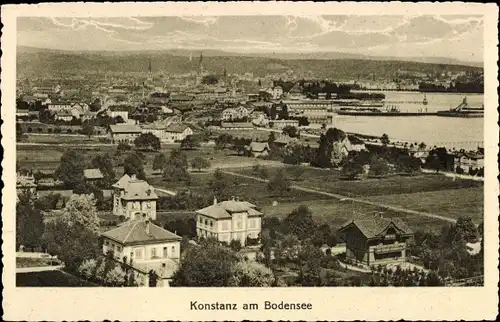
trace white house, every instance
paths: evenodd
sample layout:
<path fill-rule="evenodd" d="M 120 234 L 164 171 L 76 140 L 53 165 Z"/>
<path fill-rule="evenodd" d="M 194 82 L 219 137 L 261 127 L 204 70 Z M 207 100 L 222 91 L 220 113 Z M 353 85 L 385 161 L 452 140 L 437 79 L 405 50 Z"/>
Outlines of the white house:
<path fill-rule="evenodd" d="M 126 222 L 119 226 L 102 234 L 103 246 L 103 254 L 108 255 L 111 251 L 114 258 L 118 261 L 126 264 L 134 270 L 134 277 L 139 286 L 149 286 L 150 282 L 150 273 L 154 273 L 158 277 L 156 286 L 168 287 L 173 275 L 178 268 L 180 260 L 180 245 L 181 237 L 152 223 L 148 220 L 139 219 Z"/>
<path fill-rule="evenodd" d="M 114 188 L 113 199 L 113 214 L 117 216 L 122 216 L 131 220 L 146 218 L 153 220 L 156 220 L 156 201 L 158 197 L 155 192 L 153 187 L 146 182 L 147 181 L 137 179 L 135 175 L 129 176 L 125 173 L 112 187 Z"/>
<path fill-rule="evenodd" d="M 263 214 L 256 210 L 256 206 L 246 201 L 241 201 L 233 199 L 217 203 L 217 199 L 214 199 L 213 205 L 207 207 L 196 211 L 197 215 L 196 222 L 197 236 L 204 238 L 215 238 L 220 241 L 229 243 L 233 240 L 239 240 L 242 245 L 247 245 L 247 239 L 258 239 L 261 232 L 261 221 Z"/>

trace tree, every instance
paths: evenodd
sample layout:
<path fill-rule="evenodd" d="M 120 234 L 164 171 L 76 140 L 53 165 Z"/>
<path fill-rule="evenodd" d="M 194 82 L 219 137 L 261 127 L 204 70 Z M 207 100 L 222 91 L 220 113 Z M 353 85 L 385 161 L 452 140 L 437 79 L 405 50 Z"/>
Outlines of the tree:
<path fill-rule="evenodd" d="M 236 253 L 229 248 L 221 245 L 217 241 L 208 240 L 203 242 L 197 247 L 193 247 L 185 251 L 184 256 L 179 268 L 174 274 L 170 286 L 215 287 L 219 287 L 230 286 L 233 273 L 233 266 L 238 260 Z"/>
<path fill-rule="evenodd" d="M 74 189 L 84 184 L 83 169 L 84 169 L 85 161 L 83 155 L 79 151 L 71 149 L 66 151 L 61 157 L 59 165 L 54 174 L 55 178 L 63 182 L 66 188 Z"/>
<path fill-rule="evenodd" d="M 363 173 L 363 165 L 355 159 L 351 159 L 346 162 L 342 168 L 342 172 L 348 179 L 352 180 L 356 179 L 359 175 Z"/>
<path fill-rule="evenodd" d="M 226 199 L 228 196 L 229 184 L 226 178 L 220 169 L 216 169 L 213 175 L 213 179 L 209 182 L 209 190 L 210 192 L 211 190 L 215 197 L 219 199 L 219 200 Z"/>
<path fill-rule="evenodd" d="M 274 273 L 267 267 L 257 262 L 253 261 L 240 261 L 233 265 L 232 270 L 231 278 L 229 282 L 230 286 L 249 287 L 268 287 L 272 286 L 275 281 Z"/>
<path fill-rule="evenodd" d="M 299 259 L 301 263 L 299 274 L 299 280 L 302 286 L 320 286 L 321 284 L 320 272 L 321 266 L 321 259 L 323 255 L 319 249 L 310 244 L 304 246 L 299 253 Z"/>
<path fill-rule="evenodd" d="M 210 167 L 210 161 L 207 159 L 200 156 L 196 156 L 198 157 L 193 158 L 191 162 L 191 167 L 198 170 L 199 171 L 201 171 L 201 169 L 206 169 Z"/>
<path fill-rule="evenodd" d="M 268 141 L 269 146 L 270 145 L 276 140 L 276 137 L 275 132 L 270 132 L 268 138 L 267 143 Z"/>
<path fill-rule="evenodd" d="M 156 155 L 153 161 L 153 170 L 163 170 L 165 167 L 167 163 L 167 159 L 165 155 L 166 154 L 161 153 Z"/>
<path fill-rule="evenodd" d="M 83 261 L 78 268 L 78 273 L 84 278 L 88 280 L 94 278 L 95 275 L 94 275 L 97 268 L 97 261 L 94 259 L 89 259 Z"/>
<path fill-rule="evenodd" d="M 95 258 L 101 253 L 98 243 L 98 235 L 90 230 L 79 224 L 70 225 L 66 222 L 58 218 L 54 221 L 47 223 L 42 240 L 46 248 L 49 253 L 58 256 L 59 259 L 63 261 L 68 269 L 75 272 L 76 270 L 84 260 Z"/>
<path fill-rule="evenodd" d="M 242 245 L 239 239 L 232 239 L 229 244 L 229 246 L 233 251 L 237 252 L 241 250 L 242 246 Z"/>
<path fill-rule="evenodd" d="M 389 173 L 389 168 L 388 164 L 386 160 L 380 157 L 376 156 L 375 156 L 371 158 L 370 163 L 370 172 L 372 172 L 377 176 L 383 176 Z"/>
<path fill-rule="evenodd" d="M 201 146 L 200 141 L 198 137 L 194 135 L 187 135 L 185 139 L 181 141 L 181 149 L 195 149 L 200 147 Z"/>
<path fill-rule="evenodd" d="M 41 246 L 41 240 L 44 230 L 43 214 L 39 208 L 38 210 L 34 203 L 34 196 L 28 192 L 21 192 L 18 196 L 18 201 L 16 205 L 16 251 L 22 245 L 25 247 L 32 249 Z"/>
<path fill-rule="evenodd" d="M 385 146 L 387 146 L 390 142 L 388 135 L 384 133 L 381 137 L 380 139 L 381 143 Z"/>
<path fill-rule="evenodd" d="M 108 271 L 104 280 L 105 283 L 110 286 L 121 286 L 124 284 L 125 280 L 126 272 L 124 272 L 122 268 L 118 265 L 115 266 L 115 267 Z"/>
<path fill-rule="evenodd" d="M 146 150 L 151 149 L 156 151 L 160 149 L 161 145 L 160 140 L 158 137 L 151 133 L 142 133 L 141 135 L 137 137 L 134 141 L 135 146 L 139 149 L 143 149 Z"/>
<path fill-rule="evenodd" d="M 300 206 L 292 211 L 283 221 L 283 230 L 287 233 L 296 235 L 299 239 L 304 240 L 312 235 L 317 226 L 312 217 L 312 213 L 308 207 L 304 205 L 300 205 Z"/>
<path fill-rule="evenodd" d="M 102 188 L 108 188 L 114 183 L 116 175 L 115 174 L 111 155 L 104 153 L 106 154 L 101 154 L 97 155 L 91 160 L 90 165 L 92 168 L 96 168 L 100 170 L 103 176 L 103 183 Z"/>
<path fill-rule="evenodd" d="M 93 134 L 95 130 L 93 121 L 91 120 L 87 120 L 83 122 L 81 128 L 81 132 L 83 135 L 87 135 L 89 140 L 90 140 L 91 135 Z"/>
<path fill-rule="evenodd" d="M 60 220 L 70 226 L 76 225 L 81 226 L 97 235 L 99 234 L 99 218 L 97 215 L 97 210 L 95 206 L 95 200 L 93 195 L 79 195 L 73 194 L 67 202 L 65 207 L 60 215 Z"/>
<path fill-rule="evenodd" d="M 124 174 L 126 174 L 130 176 L 135 175 L 140 179 L 145 180 L 145 177 L 144 166 L 142 158 L 136 153 L 132 153 L 126 157 L 123 163 L 124 170 Z"/>
<path fill-rule="evenodd" d="M 285 134 L 292 138 L 297 137 L 299 136 L 299 132 L 297 128 L 293 126 L 287 125 L 289 126 L 285 126 L 282 130 L 283 134 Z"/>
<path fill-rule="evenodd" d="M 163 172 L 163 176 L 164 180 L 170 181 L 172 182 L 187 181 L 191 180 L 188 171 L 188 163 L 186 155 L 179 149 L 172 150 L 167 162 L 166 166 Z"/>
<path fill-rule="evenodd" d="M 284 171 L 280 168 L 270 180 L 268 183 L 267 187 L 269 191 L 278 194 L 279 196 L 283 196 L 286 192 L 290 191 L 290 185 L 287 179 L 286 179 Z"/>

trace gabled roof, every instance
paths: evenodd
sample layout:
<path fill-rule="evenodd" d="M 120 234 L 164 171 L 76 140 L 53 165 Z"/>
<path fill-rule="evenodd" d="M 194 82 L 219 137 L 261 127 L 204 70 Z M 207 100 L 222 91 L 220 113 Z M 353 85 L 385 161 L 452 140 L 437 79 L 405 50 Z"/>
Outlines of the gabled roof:
<path fill-rule="evenodd" d="M 124 174 L 116 183 L 111 186 L 121 189 L 125 189 L 131 179 L 129 175 L 128 174 Z"/>
<path fill-rule="evenodd" d="M 414 233 L 411 230 L 401 219 L 397 218 L 385 218 L 377 216 L 374 216 L 370 218 L 356 219 L 352 219 L 345 222 L 339 229 L 339 231 L 343 231 L 348 228 L 352 226 L 357 227 L 366 238 L 369 239 L 377 237 L 391 226 L 392 226 L 402 234 L 405 235 L 410 235 Z"/>
<path fill-rule="evenodd" d="M 253 152 L 262 152 L 267 149 L 269 150 L 269 146 L 267 142 L 251 142 L 249 146 L 250 150 Z"/>
<path fill-rule="evenodd" d="M 123 245 L 135 245 L 161 243 L 167 241 L 178 241 L 182 239 L 181 237 L 150 222 L 143 220 L 137 220 L 135 221 L 128 221 L 118 227 L 103 233 L 102 236 L 115 241 Z"/>
<path fill-rule="evenodd" d="M 173 124 L 169 126 L 164 130 L 167 132 L 179 133 L 183 133 L 185 130 L 189 128 L 189 126 L 184 124 Z"/>
<path fill-rule="evenodd" d="M 142 130 L 139 126 L 135 125 L 127 124 L 117 124 L 115 125 L 110 125 L 110 128 L 111 132 L 116 133 L 140 133 L 143 131 Z"/>
<path fill-rule="evenodd" d="M 152 200 L 159 199 L 155 192 L 153 187 L 149 185 L 146 181 L 142 180 L 131 180 L 126 187 L 124 194 L 121 198 L 124 200 L 131 200 L 129 201 L 138 200 Z"/>
<path fill-rule="evenodd" d="M 85 169 L 83 170 L 85 179 L 100 179 L 104 178 L 104 177 L 101 171 L 97 168 L 92 168 L 94 169 Z"/>
<path fill-rule="evenodd" d="M 261 216 L 262 213 L 254 209 L 255 205 L 245 201 L 228 200 L 206 207 L 195 212 L 215 219 L 230 219 L 233 213 L 237 213 L 246 212 L 250 216 Z"/>
<path fill-rule="evenodd" d="M 249 122 L 222 122 L 221 125 L 221 127 L 226 128 L 253 128 L 253 124 Z"/>

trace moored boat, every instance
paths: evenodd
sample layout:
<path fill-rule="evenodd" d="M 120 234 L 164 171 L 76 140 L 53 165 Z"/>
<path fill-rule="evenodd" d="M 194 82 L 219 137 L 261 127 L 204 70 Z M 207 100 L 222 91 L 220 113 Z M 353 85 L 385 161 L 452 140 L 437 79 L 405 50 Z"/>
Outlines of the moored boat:
<path fill-rule="evenodd" d="M 467 103 L 467 99 L 465 96 L 461 104 L 454 108 L 449 110 L 444 110 L 436 112 L 438 116 L 452 117 L 475 118 L 484 117 L 484 106 L 480 107 L 472 107 Z"/>

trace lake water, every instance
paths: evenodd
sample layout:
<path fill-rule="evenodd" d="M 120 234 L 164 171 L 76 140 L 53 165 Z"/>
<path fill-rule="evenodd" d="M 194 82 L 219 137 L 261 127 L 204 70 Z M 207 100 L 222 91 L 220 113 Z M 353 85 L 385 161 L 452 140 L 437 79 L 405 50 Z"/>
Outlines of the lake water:
<path fill-rule="evenodd" d="M 385 133 L 394 141 L 401 140 L 413 142 L 424 142 L 429 146 L 434 145 L 460 149 L 475 149 L 484 139 L 483 118 L 461 118 L 432 116 L 412 117 L 380 117 L 333 115 L 333 122 L 334 126 L 344 131 L 380 136 Z M 425 93 L 429 105 L 405 103 L 388 103 L 388 105 L 395 105 L 402 111 L 418 111 L 424 109 L 431 112 L 453 108 L 459 105 L 466 95 L 469 105 L 480 108 L 483 103 L 483 94 L 432 93 Z M 383 92 L 386 96 L 386 101 L 422 102 L 424 98 L 424 93 L 412 92 Z"/>

